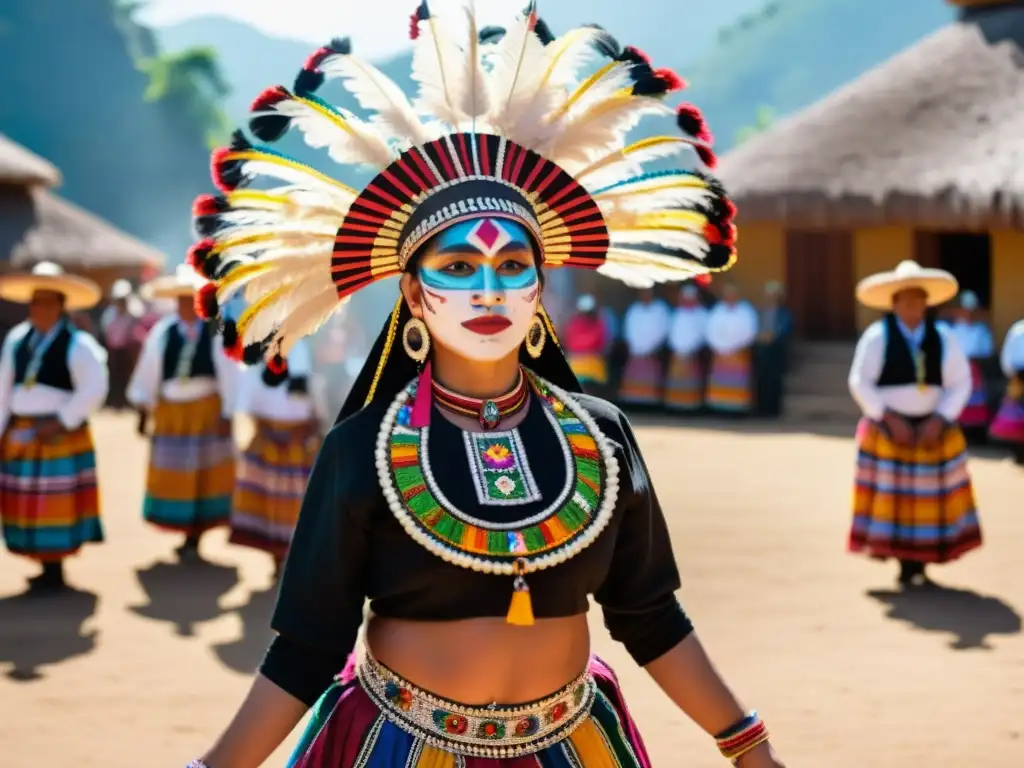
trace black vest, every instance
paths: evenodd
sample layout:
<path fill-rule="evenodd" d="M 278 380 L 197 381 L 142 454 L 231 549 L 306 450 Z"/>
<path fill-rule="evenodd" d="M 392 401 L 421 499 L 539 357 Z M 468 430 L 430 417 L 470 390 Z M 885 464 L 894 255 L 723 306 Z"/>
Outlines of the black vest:
<path fill-rule="evenodd" d="M 74 391 L 74 386 L 68 365 L 68 358 L 73 335 L 73 328 L 66 322 L 43 355 L 36 379 L 36 383 L 69 392 Z M 30 342 L 35 334 L 35 330 L 30 330 L 18 344 L 14 353 L 14 383 L 19 386 L 24 383 L 32 356 Z"/>
<path fill-rule="evenodd" d="M 188 378 L 215 377 L 216 373 L 213 361 L 212 338 L 208 324 L 203 324 L 201 330 L 195 353 L 192 359 Z M 177 322 L 169 328 L 163 356 L 163 382 L 177 378 L 177 372 L 178 362 L 185 344 L 185 338 Z"/>
<path fill-rule="evenodd" d="M 886 346 L 883 369 L 876 383 L 878 387 L 897 386 L 917 383 L 917 371 L 911 347 L 899 327 L 895 315 L 891 313 L 885 317 Z M 920 349 L 926 358 L 924 384 L 943 387 L 942 366 L 943 345 L 941 337 L 933 319 L 928 317 L 925 321 L 925 332 Z"/>

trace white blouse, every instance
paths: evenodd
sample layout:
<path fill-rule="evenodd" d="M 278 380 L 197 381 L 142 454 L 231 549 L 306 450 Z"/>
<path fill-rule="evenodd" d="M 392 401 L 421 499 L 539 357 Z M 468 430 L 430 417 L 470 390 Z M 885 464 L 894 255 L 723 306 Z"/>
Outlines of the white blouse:
<path fill-rule="evenodd" d="M 631 356 L 646 356 L 654 353 L 664 346 L 668 336 L 671 319 L 670 311 L 666 303 L 660 300 L 655 300 L 647 304 L 635 303 L 628 308 L 624 319 L 623 334 Z"/>
<path fill-rule="evenodd" d="M 106 350 L 88 333 L 75 329 L 69 346 L 67 364 L 75 391 L 70 392 L 38 383 L 29 388 L 14 384 L 15 368 L 14 356 L 17 345 L 34 329 L 29 322 L 22 322 L 9 332 L 0 351 L 0 435 L 5 431 L 12 415 L 23 416 L 36 416 L 55 415 L 67 430 L 76 429 L 92 414 L 103 406 L 108 395 L 109 381 Z"/>
<path fill-rule="evenodd" d="M 886 326 L 882 320 L 875 322 L 863 333 L 857 345 L 848 381 L 850 392 L 867 418 L 880 421 L 887 409 L 908 416 L 924 416 L 937 413 L 949 422 L 956 422 L 968 401 L 972 390 L 972 381 L 969 363 L 956 338 L 948 328 L 940 324 L 936 327 L 941 338 L 943 353 L 942 365 L 943 387 L 929 385 L 922 388 L 915 383 L 896 386 L 878 387 L 876 383 L 883 369 L 887 342 Z"/>
<path fill-rule="evenodd" d="M 1024 320 L 1018 320 L 1009 330 L 1003 344 L 1000 359 L 1002 371 L 1009 378 L 1015 376 L 1017 371 L 1024 370 Z"/>
<path fill-rule="evenodd" d="M 694 307 L 677 307 L 673 313 L 668 338 L 668 345 L 672 352 L 679 355 L 691 355 L 706 345 L 706 335 L 709 313 L 705 307 L 698 306 Z"/>
<path fill-rule="evenodd" d="M 169 332 L 181 319 L 176 314 L 162 318 L 156 323 L 147 336 L 137 365 L 128 386 L 127 395 L 129 402 L 138 407 L 153 408 L 161 398 L 171 402 L 191 402 L 219 393 L 222 402 L 221 411 L 224 418 L 231 418 L 235 410 L 235 401 L 241 371 L 239 365 L 225 355 L 222 337 L 216 333 L 211 340 L 212 353 L 215 376 L 205 376 L 183 379 L 173 378 L 163 381 L 163 358 Z"/>
<path fill-rule="evenodd" d="M 290 393 L 286 382 L 272 388 L 263 382 L 263 366 L 253 366 L 246 370 L 242 379 L 236 404 L 236 413 L 248 415 L 254 418 L 293 423 L 305 423 L 321 416 L 312 397 L 307 393 Z M 287 363 L 290 376 L 312 378 L 312 358 L 306 340 L 299 339 L 287 356 Z"/>
<path fill-rule="evenodd" d="M 731 306 L 723 302 L 717 303 L 710 312 L 706 328 L 708 346 L 717 354 L 728 355 L 749 347 L 753 344 L 757 336 L 759 322 L 757 313 L 753 306 L 744 300 Z"/>

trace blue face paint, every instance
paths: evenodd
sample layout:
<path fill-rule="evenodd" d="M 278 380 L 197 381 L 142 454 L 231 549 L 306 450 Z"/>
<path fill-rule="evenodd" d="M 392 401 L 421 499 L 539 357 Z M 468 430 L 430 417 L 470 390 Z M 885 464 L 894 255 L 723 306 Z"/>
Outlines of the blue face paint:
<path fill-rule="evenodd" d="M 527 229 L 517 222 L 500 219 L 485 218 L 461 222 L 440 233 L 432 244 L 427 264 L 421 266 L 419 272 L 421 282 L 427 287 L 442 291 L 462 290 L 480 293 L 512 291 L 530 288 L 538 282 L 538 273 L 535 264 L 525 265 L 519 259 L 506 258 L 506 254 L 520 254 L 524 251 L 533 251 L 532 240 Z M 509 268 L 508 261 L 513 261 L 519 266 Z M 438 259 L 446 254 L 451 254 L 448 259 Z"/>

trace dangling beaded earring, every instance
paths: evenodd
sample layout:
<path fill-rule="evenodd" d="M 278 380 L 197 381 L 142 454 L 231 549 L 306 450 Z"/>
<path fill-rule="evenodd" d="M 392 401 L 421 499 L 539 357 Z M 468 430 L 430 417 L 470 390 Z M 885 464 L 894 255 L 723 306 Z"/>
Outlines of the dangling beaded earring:
<path fill-rule="evenodd" d="M 526 351 L 532 359 L 538 359 L 541 355 L 547 339 L 547 332 L 543 320 L 539 314 L 533 316 L 533 318 L 526 334 L 525 343 Z"/>
<path fill-rule="evenodd" d="M 423 321 L 417 318 L 410 318 L 404 326 L 402 334 L 402 341 L 404 349 L 409 358 L 419 364 L 425 361 L 429 353 L 431 345 L 430 335 L 427 327 Z"/>

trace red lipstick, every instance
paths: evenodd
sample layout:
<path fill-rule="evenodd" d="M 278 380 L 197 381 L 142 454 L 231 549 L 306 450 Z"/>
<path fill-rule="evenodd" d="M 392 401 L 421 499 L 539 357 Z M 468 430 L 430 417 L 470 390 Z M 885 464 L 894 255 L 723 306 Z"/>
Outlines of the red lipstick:
<path fill-rule="evenodd" d="M 462 324 L 465 328 L 475 333 L 482 335 L 494 335 L 508 328 L 513 324 L 506 318 L 499 315 L 485 315 L 467 321 Z"/>

